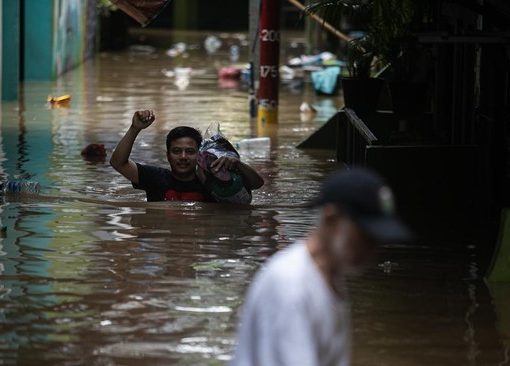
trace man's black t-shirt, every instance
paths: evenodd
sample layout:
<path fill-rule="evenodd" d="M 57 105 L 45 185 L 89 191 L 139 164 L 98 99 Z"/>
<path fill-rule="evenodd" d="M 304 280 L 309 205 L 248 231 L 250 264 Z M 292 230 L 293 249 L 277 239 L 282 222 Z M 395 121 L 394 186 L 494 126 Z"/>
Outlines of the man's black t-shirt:
<path fill-rule="evenodd" d="M 170 170 L 163 168 L 147 165 L 137 164 L 139 180 L 138 184 L 133 184 L 134 189 L 146 190 L 147 202 L 162 201 L 187 201 L 214 202 L 213 198 L 208 193 L 197 177 L 192 181 L 179 181 L 173 177 Z"/>

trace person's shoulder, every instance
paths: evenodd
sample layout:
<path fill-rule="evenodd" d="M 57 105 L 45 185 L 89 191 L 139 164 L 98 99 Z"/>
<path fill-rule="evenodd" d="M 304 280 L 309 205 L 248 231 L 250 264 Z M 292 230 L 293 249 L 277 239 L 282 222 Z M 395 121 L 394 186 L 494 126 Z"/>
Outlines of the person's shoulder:
<path fill-rule="evenodd" d="M 306 259 L 307 251 L 305 244 L 300 241 L 278 252 L 271 257 L 261 269 L 257 275 L 256 281 L 261 288 L 274 288 L 278 291 L 284 288 L 287 295 L 290 295 L 298 291 L 301 286 L 306 279 L 307 267 L 309 264 Z"/>
<path fill-rule="evenodd" d="M 289 274 L 291 275 L 300 272 L 301 267 L 305 262 L 307 251 L 306 246 L 304 242 L 299 241 L 289 245 L 283 249 L 276 253 L 269 259 L 267 263 L 267 267 L 272 269 L 272 270 L 282 274 Z M 290 263 L 294 265 L 289 268 Z"/>

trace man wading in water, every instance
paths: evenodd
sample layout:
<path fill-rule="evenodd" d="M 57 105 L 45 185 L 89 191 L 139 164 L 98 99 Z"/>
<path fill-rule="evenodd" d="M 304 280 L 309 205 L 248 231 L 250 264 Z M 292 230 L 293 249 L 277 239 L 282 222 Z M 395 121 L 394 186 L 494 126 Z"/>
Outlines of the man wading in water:
<path fill-rule="evenodd" d="M 169 132 L 166 139 L 167 157 L 171 170 L 137 163 L 129 159 L 134 142 L 140 132 L 151 125 L 156 120 L 153 111 L 145 110 L 135 112 L 130 127 L 115 149 L 111 157 L 110 162 L 113 168 L 132 182 L 134 188 L 146 191 L 147 201 L 190 201 L 215 202 L 197 176 L 197 161 L 199 149 L 202 141 L 202 136 L 198 130 L 186 126 L 176 127 Z M 223 157 L 218 159 L 212 164 L 212 168 L 218 170 L 224 167 L 229 170 L 236 170 L 241 174 L 246 188 L 251 190 L 260 188 L 264 183 L 262 179 L 256 171 L 239 160 L 231 157 Z"/>
<path fill-rule="evenodd" d="M 379 177 L 366 170 L 357 169 L 335 174 L 324 183 L 320 194 L 313 205 L 320 208 L 320 219 L 318 227 L 305 239 L 274 255 L 257 275 L 249 290 L 243 310 L 238 338 L 239 343 L 231 366 L 348 366 L 350 362 L 350 338 L 348 297 L 345 284 L 345 276 L 360 271 L 374 255 L 378 243 L 407 240 L 410 236 L 407 230 L 394 215 L 392 193 Z"/>

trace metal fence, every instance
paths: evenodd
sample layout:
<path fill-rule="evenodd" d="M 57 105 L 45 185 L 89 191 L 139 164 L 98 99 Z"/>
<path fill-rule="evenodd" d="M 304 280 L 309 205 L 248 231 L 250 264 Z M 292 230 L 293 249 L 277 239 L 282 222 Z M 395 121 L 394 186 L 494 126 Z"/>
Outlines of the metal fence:
<path fill-rule="evenodd" d="M 338 115 L 337 134 L 338 138 L 337 143 L 337 160 L 351 166 L 354 165 L 365 165 L 366 161 L 366 147 L 377 143 L 378 139 L 377 138 L 368 127 L 357 115 L 354 110 L 345 107 L 344 113 Z"/>

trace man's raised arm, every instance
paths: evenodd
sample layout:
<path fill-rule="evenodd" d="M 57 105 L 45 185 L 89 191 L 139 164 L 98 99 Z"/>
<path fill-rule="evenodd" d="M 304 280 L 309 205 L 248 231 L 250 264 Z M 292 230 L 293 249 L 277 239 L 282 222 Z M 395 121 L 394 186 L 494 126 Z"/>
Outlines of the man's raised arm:
<path fill-rule="evenodd" d="M 134 142 L 140 131 L 148 127 L 154 122 L 155 118 L 153 111 L 147 110 L 134 112 L 131 125 L 126 133 L 119 142 L 111 156 L 110 161 L 111 166 L 117 171 L 133 183 L 137 184 L 139 183 L 138 170 L 136 163 L 129 159 Z"/>

